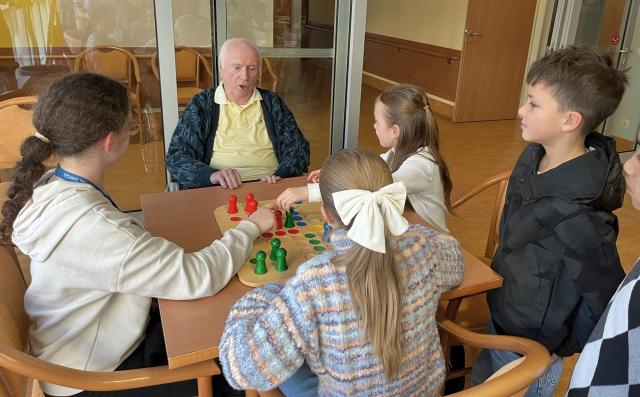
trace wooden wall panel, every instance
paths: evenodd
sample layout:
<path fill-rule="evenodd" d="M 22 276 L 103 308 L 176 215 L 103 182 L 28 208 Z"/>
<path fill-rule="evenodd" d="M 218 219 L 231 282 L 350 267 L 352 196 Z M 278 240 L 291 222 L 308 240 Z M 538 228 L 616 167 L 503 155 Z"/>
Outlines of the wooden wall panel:
<path fill-rule="evenodd" d="M 435 95 L 451 101 L 455 101 L 461 51 L 442 47 L 374 34 L 366 33 L 365 37 L 364 60 L 364 71 L 393 81 L 416 84 L 425 88 L 429 94 Z M 303 29 L 303 48 L 325 48 L 330 45 L 333 35 L 332 26 L 315 23 L 307 23 Z"/>

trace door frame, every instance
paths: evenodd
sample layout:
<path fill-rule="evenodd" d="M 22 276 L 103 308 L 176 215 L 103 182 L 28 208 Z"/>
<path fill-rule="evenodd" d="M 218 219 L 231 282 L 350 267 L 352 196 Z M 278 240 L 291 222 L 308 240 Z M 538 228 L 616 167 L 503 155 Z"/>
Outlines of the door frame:
<path fill-rule="evenodd" d="M 330 117 L 330 155 L 343 148 L 356 148 L 358 143 L 358 134 L 365 34 L 367 0 L 335 0 L 335 6 L 333 48 L 276 48 L 258 47 L 260 55 L 264 57 L 321 58 L 332 58 L 332 79 Z M 212 28 L 213 39 L 212 43 L 212 58 L 216 67 L 220 47 L 227 38 L 226 0 L 211 0 L 211 8 L 214 12 L 215 24 Z M 295 0 L 293 4 L 298 10 L 301 3 Z M 216 72 L 216 84 L 219 84 L 219 77 Z"/>

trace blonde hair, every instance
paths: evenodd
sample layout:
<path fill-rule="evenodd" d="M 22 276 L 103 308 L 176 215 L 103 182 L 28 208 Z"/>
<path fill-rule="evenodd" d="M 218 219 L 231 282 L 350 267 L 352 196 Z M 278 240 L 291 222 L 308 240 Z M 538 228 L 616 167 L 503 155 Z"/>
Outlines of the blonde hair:
<path fill-rule="evenodd" d="M 394 151 L 387 160 L 392 173 L 396 171 L 408 157 L 412 156 L 422 147 L 428 147 L 439 169 L 443 188 L 445 205 L 451 213 L 451 192 L 453 187 L 448 168 L 440 152 L 439 143 L 439 130 L 424 89 L 415 85 L 405 84 L 399 84 L 388 89 L 378 96 L 376 101 L 382 103 L 386 109 L 384 118 L 388 125 L 399 125 L 400 135 Z"/>
<path fill-rule="evenodd" d="M 391 380 L 399 374 L 401 368 L 403 352 L 403 330 L 401 320 L 402 298 L 400 291 L 400 277 L 394 265 L 393 254 L 389 244 L 390 235 L 385 229 L 386 253 L 375 252 L 357 244 L 342 255 L 335 257 L 332 261 L 333 265 L 345 267 L 350 294 L 358 319 L 359 326 L 367 340 L 371 343 L 375 354 L 381 361 L 387 380 Z M 334 205 L 332 194 L 339 191 L 354 189 L 376 191 L 393 182 L 388 165 L 376 154 L 361 150 L 344 149 L 331 156 L 325 163 L 321 170 L 320 189 L 324 207 L 342 228 L 350 229 L 351 225 L 343 225 Z"/>

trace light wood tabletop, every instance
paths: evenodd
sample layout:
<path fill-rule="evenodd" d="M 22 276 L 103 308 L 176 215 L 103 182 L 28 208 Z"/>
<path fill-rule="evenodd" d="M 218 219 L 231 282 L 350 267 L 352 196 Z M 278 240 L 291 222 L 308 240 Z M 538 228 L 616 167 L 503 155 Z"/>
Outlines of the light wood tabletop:
<path fill-rule="evenodd" d="M 276 184 L 269 184 L 262 182 L 245 183 L 239 189 L 231 190 L 216 187 L 188 190 L 176 192 L 148 194 L 140 196 L 146 228 L 152 235 L 163 237 L 181 246 L 188 252 L 196 251 L 207 246 L 214 240 L 220 237 L 220 232 L 214 218 L 214 208 L 227 204 L 229 195 L 234 194 L 241 198 L 251 191 L 257 200 L 273 199 L 286 188 L 306 185 L 306 177 L 284 179 Z M 169 365 L 171 369 L 218 357 L 218 346 L 227 316 L 232 306 L 242 295 L 251 290 L 234 277 L 224 289 L 214 296 L 197 300 L 181 301 L 159 300 Z M 456 301 L 455 309 L 448 313 L 448 317 L 455 316 L 460 299 L 488 291 L 502 286 L 502 278 L 489 267 L 463 248 L 465 268 L 463 281 L 460 286 L 442 295 L 442 300 Z M 414 213 L 410 212 L 404 214 L 411 223 L 426 223 Z"/>

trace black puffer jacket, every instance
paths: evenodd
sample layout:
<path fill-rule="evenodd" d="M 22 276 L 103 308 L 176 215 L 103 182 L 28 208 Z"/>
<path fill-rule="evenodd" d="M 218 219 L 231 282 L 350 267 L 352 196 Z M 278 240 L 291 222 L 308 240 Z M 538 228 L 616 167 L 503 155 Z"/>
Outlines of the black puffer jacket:
<path fill-rule="evenodd" d="M 595 325 L 624 275 L 615 245 L 618 233 L 618 218 L 611 212 L 622 205 L 625 188 L 619 157 L 612 139 L 592 132 L 586 139 L 586 146 L 595 149 L 540 175 L 536 174 L 538 165 L 545 152 L 541 145 L 533 144 L 527 147 L 519 159 L 510 178 L 503 215 L 501 221 L 499 246 L 493 261 L 493 268 L 504 277 L 503 287 L 487 294 L 494 324 L 499 333 L 526 337 L 543 343 L 551 352 L 565 357 L 581 351 Z"/>

